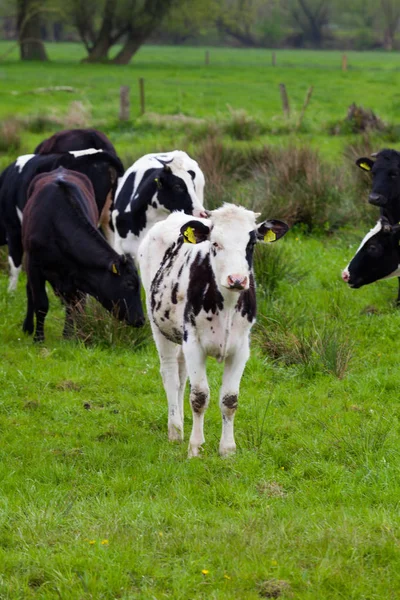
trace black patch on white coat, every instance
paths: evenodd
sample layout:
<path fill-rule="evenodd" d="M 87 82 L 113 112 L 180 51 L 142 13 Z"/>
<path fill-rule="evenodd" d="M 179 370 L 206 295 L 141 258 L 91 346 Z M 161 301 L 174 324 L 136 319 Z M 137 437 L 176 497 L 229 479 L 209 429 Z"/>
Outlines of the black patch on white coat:
<path fill-rule="evenodd" d="M 203 412 L 207 402 L 207 394 L 204 392 L 199 390 L 193 389 L 190 394 L 190 400 L 192 408 L 195 413 L 199 413 Z"/>
<path fill-rule="evenodd" d="M 204 256 L 198 253 L 191 265 L 190 270 L 189 281 L 187 293 L 187 301 L 184 314 L 185 322 L 191 321 L 196 316 L 203 310 L 207 313 L 210 312 L 217 315 L 223 309 L 224 303 L 223 297 L 217 286 L 214 273 L 211 266 L 209 253 Z"/>
<path fill-rule="evenodd" d="M 236 410 L 238 406 L 238 395 L 236 394 L 230 394 L 225 396 L 222 400 L 222 404 L 227 408 L 232 410 Z"/>
<path fill-rule="evenodd" d="M 256 296 L 254 276 L 253 273 L 250 273 L 249 289 L 241 292 L 236 306 L 236 310 L 240 313 L 243 318 L 247 318 L 247 320 L 251 323 L 253 322 L 256 316 L 256 311 L 257 307 L 256 302 Z"/>

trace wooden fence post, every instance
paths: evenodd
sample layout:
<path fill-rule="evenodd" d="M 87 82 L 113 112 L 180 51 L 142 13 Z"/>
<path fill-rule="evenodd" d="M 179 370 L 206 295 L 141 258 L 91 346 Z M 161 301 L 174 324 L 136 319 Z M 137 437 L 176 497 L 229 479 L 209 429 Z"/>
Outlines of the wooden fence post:
<path fill-rule="evenodd" d="M 125 121 L 129 120 L 130 114 L 130 100 L 129 96 L 130 90 L 129 86 L 124 85 L 120 87 L 120 105 L 119 118 L 121 121 Z"/>
<path fill-rule="evenodd" d="M 297 128 L 300 128 L 306 110 L 310 101 L 312 94 L 313 90 L 313 86 L 310 86 L 307 92 L 307 94 L 304 101 L 300 116 L 297 124 Z"/>
<path fill-rule="evenodd" d="M 140 77 L 142 78 L 139 78 L 139 83 L 140 99 L 141 115 L 144 115 L 145 113 L 145 95 L 144 82 L 144 78 Z"/>
<path fill-rule="evenodd" d="M 347 56 L 345 53 L 342 57 L 342 71 L 347 71 Z"/>
<path fill-rule="evenodd" d="M 281 83 L 279 84 L 281 97 L 283 110 L 284 114 L 286 117 L 290 117 L 290 109 L 288 97 L 286 89 L 285 84 Z"/>
<path fill-rule="evenodd" d="M 276 66 L 276 56 L 275 52 L 272 52 L 271 63 L 272 61 L 272 66 Z"/>

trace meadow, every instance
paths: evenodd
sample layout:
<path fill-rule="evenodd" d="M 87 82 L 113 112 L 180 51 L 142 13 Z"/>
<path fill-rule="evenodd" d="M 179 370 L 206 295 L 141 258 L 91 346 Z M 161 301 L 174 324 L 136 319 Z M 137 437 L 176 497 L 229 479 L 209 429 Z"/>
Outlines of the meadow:
<path fill-rule="evenodd" d="M 243 377 L 236 424 L 237 455 L 223 460 L 217 454 L 221 423 L 217 398 L 223 367 L 208 360 L 211 402 L 206 415 L 204 456 L 200 459 L 187 460 L 187 442 L 192 421 L 186 397 L 185 443 L 173 446 L 167 440 L 167 405 L 159 372 L 158 359 L 148 327 L 139 331 L 127 330 L 92 303 L 74 341 L 62 341 L 63 310 L 52 295 L 44 344 L 34 344 L 21 330 L 25 307 L 24 275 L 14 295 L 7 295 L 6 252 L 0 253 L 0 435 L 0 599 L 25 599 L 253 600 L 267 598 L 378 600 L 400 596 L 400 486 L 398 364 L 399 309 L 394 305 L 397 281 L 385 281 L 350 291 L 339 276 L 377 213 L 367 203 L 368 182 L 352 163 L 358 150 L 397 145 L 396 117 L 399 100 L 399 54 L 348 53 L 349 70 L 340 71 L 341 52 L 277 52 L 277 67 L 270 66 L 271 51 L 210 49 L 211 65 L 205 66 L 203 48 L 144 47 L 129 66 L 81 65 L 82 49 L 76 45 L 49 45 L 52 63 L 24 65 L 10 51 L 0 64 L 0 125 L 8 143 L 1 146 L 0 165 L 4 166 L 62 125 L 93 125 L 108 133 L 126 165 L 145 152 L 184 146 L 198 159 L 207 176 L 206 199 L 211 207 L 226 199 L 263 210 L 263 216 L 286 217 L 295 226 L 278 244 L 256 249 L 259 314 L 252 336 L 252 353 Z M 389 126 L 381 133 L 329 135 L 330 124 L 340 121 L 353 101 L 373 109 Z M 119 85 L 132 85 L 132 121 L 118 122 Z M 145 77 L 148 111 L 157 115 L 140 117 L 136 94 L 138 77 Z M 288 121 L 282 118 L 278 84 L 286 82 L 294 114 Z M 295 126 L 308 85 L 314 85 L 314 94 L 300 130 Z M 58 85 L 73 86 L 73 93 L 33 90 Z M 159 116 L 179 114 L 203 122 L 163 119 Z M 0 43 L 0 57 L 11 45 Z"/>

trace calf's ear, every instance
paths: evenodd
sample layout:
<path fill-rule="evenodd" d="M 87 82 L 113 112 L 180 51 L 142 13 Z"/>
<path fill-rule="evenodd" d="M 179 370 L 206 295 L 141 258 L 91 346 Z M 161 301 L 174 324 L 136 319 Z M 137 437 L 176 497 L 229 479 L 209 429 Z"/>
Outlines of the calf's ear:
<path fill-rule="evenodd" d="M 194 244 L 201 243 L 209 238 L 210 231 L 210 227 L 201 222 L 196 220 L 193 220 L 186 223 L 182 226 L 180 230 L 183 236 L 184 242 Z"/>
<path fill-rule="evenodd" d="M 356 160 L 356 165 L 361 169 L 365 171 L 371 171 L 374 164 L 374 161 L 367 157 L 361 157 Z"/>
<path fill-rule="evenodd" d="M 289 229 L 289 227 L 285 222 L 274 219 L 265 221 L 257 226 L 256 232 L 257 236 L 257 239 L 266 243 L 275 242 L 286 234 Z"/>

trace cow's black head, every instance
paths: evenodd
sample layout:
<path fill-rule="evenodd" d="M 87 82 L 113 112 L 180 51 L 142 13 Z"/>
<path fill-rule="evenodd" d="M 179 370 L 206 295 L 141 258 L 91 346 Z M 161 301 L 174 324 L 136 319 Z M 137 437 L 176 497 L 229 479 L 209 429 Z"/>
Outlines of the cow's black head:
<path fill-rule="evenodd" d="M 399 255 L 400 225 L 392 226 L 386 218 L 382 217 L 377 224 L 365 237 L 356 253 L 342 274 L 343 280 L 353 288 L 358 288 L 384 278 L 396 276 L 400 260 Z"/>
<path fill-rule="evenodd" d="M 376 160 L 366 157 L 357 158 L 356 164 L 364 171 L 371 172 L 372 176 L 372 189 L 369 198 L 369 202 L 381 208 L 381 214 L 387 218 L 393 224 L 399 222 L 400 218 L 400 153 L 394 150 L 388 149 L 384 149 L 375 155 Z"/>
<path fill-rule="evenodd" d="M 206 217 L 207 213 L 199 201 L 195 191 L 192 177 L 187 171 L 181 175 L 175 175 L 167 163 L 161 168 L 154 172 L 154 180 L 158 189 L 157 197 L 159 204 L 169 212 L 181 211 L 187 214 L 202 217 Z"/>
<path fill-rule="evenodd" d="M 109 267 L 106 273 L 102 270 L 97 274 L 94 282 L 95 290 L 95 296 L 104 307 L 115 315 L 119 320 L 123 320 L 135 327 L 141 327 L 145 321 L 141 300 L 140 289 L 140 281 L 137 270 L 131 257 L 122 256 L 116 255 L 116 258 L 110 262 Z"/>

